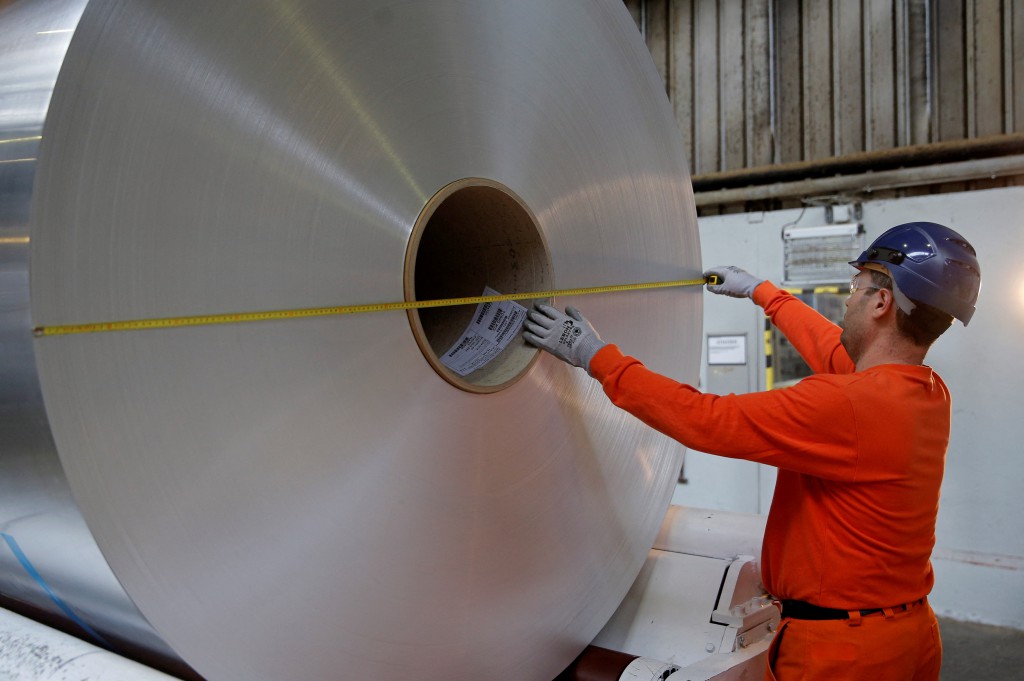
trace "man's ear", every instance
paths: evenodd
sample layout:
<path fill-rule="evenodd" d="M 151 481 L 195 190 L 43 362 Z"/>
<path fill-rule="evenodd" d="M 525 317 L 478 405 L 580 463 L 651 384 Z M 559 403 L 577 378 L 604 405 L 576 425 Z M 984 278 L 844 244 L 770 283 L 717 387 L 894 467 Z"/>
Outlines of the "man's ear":
<path fill-rule="evenodd" d="M 888 314 L 895 313 L 896 307 L 895 298 L 893 292 L 889 289 L 878 289 L 872 309 L 872 315 L 876 318 L 881 318 Z"/>

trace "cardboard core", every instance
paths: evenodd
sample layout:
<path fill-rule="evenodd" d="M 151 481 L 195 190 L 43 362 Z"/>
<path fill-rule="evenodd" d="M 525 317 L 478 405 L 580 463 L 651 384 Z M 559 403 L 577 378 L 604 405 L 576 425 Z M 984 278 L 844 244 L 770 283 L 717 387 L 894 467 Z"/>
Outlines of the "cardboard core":
<path fill-rule="evenodd" d="M 481 296 L 487 285 L 503 294 L 550 290 L 554 288 L 550 257 L 542 234 L 530 209 L 512 190 L 497 182 L 480 178 L 468 178 L 446 185 L 429 200 L 416 222 L 407 249 L 405 271 L 405 300 L 431 300 Z M 476 304 L 409 310 L 408 315 L 414 336 L 426 359 L 441 377 L 460 389 L 477 393 L 492 393 L 510 386 L 523 376 L 537 356 L 538 350 L 526 344 L 519 333 L 504 351 L 484 366 L 465 376 L 460 376 L 443 365 L 439 358 L 465 331 L 476 309 Z M 520 300 L 520 304 L 529 309 L 538 300 Z"/>

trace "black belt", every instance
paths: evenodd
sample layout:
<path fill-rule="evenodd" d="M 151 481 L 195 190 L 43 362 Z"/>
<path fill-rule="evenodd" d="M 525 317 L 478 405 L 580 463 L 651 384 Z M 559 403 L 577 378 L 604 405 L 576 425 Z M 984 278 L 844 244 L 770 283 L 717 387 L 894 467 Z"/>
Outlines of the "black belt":
<path fill-rule="evenodd" d="M 782 616 L 802 620 L 841 620 L 850 618 L 850 611 L 823 607 L 799 600 L 782 600 Z M 923 603 L 923 598 L 910 603 L 885 608 L 865 609 L 859 610 L 861 617 L 882 613 L 887 610 L 894 612 L 903 612 Z"/>

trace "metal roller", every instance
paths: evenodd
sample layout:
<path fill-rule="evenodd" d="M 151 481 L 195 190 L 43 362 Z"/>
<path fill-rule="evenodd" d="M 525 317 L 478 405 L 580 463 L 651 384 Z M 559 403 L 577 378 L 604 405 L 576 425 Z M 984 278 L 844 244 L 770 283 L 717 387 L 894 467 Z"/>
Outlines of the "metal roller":
<path fill-rule="evenodd" d="M 489 365 L 457 378 L 436 361 L 474 314 L 466 308 L 42 338 L 28 341 L 32 326 L 480 295 L 485 285 L 504 293 L 700 277 L 699 248 L 693 202 L 679 136 L 659 79 L 628 13 L 618 0 L 436 0 L 417 2 L 92 0 L 80 16 L 49 105 L 31 191 L 31 307 L 4 321 L 25 357 L 33 354 L 44 401 L 13 421 L 43 423 L 35 451 L 2 465 L 36 466 L 56 450 L 88 527 L 126 592 L 165 642 L 210 681 L 237 678 L 470 678 L 484 668 L 493 679 L 549 681 L 567 666 L 604 625 L 635 578 L 664 516 L 679 468 L 680 448 L 609 405 L 592 379 L 515 341 Z M 693 382 L 700 352 L 701 291 L 693 288 L 556 300 L 581 306 L 605 336 L 658 370 Z M 25 299 L 23 267 L 12 288 Z"/>

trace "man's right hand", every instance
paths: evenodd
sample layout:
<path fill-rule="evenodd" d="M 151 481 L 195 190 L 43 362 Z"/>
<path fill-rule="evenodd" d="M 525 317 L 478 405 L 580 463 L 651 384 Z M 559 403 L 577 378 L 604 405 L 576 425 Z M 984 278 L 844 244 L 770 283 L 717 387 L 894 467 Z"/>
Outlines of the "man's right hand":
<path fill-rule="evenodd" d="M 707 285 L 708 292 L 738 298 L 750 298 L 757 286 L 765 281 L 755 277 L 739 267 L 733 266 L 718 266 L 704 272 L 705 279 L 711 275 L 717 275 L 719 283 L 715 285 Z"/>

